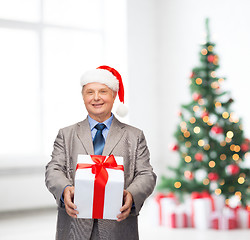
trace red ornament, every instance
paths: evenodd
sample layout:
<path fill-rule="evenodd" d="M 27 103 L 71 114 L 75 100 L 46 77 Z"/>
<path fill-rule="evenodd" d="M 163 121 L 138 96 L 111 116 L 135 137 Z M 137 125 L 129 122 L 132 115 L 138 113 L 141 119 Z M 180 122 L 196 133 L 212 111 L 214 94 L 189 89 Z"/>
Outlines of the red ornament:
<path fill-rule="evenodd" d="M 216 173 L 212 172 L 211 171 L 208 175 L 209 180 L 212 181 L 217 181 L 219 179 L 219 175 Z"/>
<path fill-rule="evenodd" d="M 214 61 L 215 57 L 216 56 L 211 54 L 207 56 L 207 58 L 208 62 L 212 63 Z"/>
<path fill-rule="evenodd" d="M 250 143 L 250 139 L 245 138 L 244 141 L 244 142 L 249 144 Z"/>
<path fill-rule="evenodd" d="M 249 150 L 249 144 L 245 142 L 246 143 L 241 144 L 241 150 L 244 152 L 248 152 Z"/>
<path fill-rule="evenodd" d="M 192 96 L 193 100 L 196 101 L 197 101 L 202 98 L 202 95 L 197 93 L 194 93 Z"/>
<path fill-rule="evenodd" d="M 220 134 L 224 132 L 223 128 L 218 126 L 214 126 L 211 128 L 211 132 L 216 134 Z"/>
<path fill-rule="evenodd" d="M 201 117 L 204 118 L 205 116 L 209 116 L 209 114 L 206 110 L 205 112 L 203 112 Z"/>
<path fill-rule="evenodd" d="M 182 112 L 180 110 L 178 113 L 179 118 L 180 117 L 182 116 Z"/>
<path fill-rule="evenodd" d="M 189 180 L 192 180 L 194 177 L 193 173 L 190 171 L 185 171 L 184 174 L 185 178 Z"/>
<path fill-rule="evenodd" d="M 239 173 L 240 169 L 238 165 L 235 164 L 231 164 L 226 167 L 226 172 L 230 175 L 235 175 Z"/>
<path fill-rule="evenodd" d="M 195 155 L 195 159 L 200 162 L 203 161 L 204 156 L 203 155 L 202 153 L 196 153 Z"/>
<path fill-rule="evenodd" d="M 180 147 L 176 144 L 172 144 L 170 147 L 171 150 L 173 151 L 177 151 L 179 148 Z"/>
<path fill-rule="evenodd" d="M 190 75 L 190 78 L 192 78 L 196 75 L 195 74 L 193 71 Z"/>

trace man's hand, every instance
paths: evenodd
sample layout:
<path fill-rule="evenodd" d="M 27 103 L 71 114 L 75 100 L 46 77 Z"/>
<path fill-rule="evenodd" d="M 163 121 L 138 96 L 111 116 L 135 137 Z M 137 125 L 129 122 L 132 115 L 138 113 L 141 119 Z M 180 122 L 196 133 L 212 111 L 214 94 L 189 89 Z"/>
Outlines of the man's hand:
<path fill-rule="evenodd" d="M 69 186 L 67 187 L 66 187 L 63 194 L 64 198 L 64 202 L 66 211 L 68 215 L 74 218 L 77 218 L 77 216 L 76 214 L 80 213 L 76 210 L 75 209 L 77 208 L 75 204 L 73 203 L 74 195 L 74 188 L 73 186 Z"/>
<path fill-rule="evenodd" d="M 124 190 L 123 194 L 123 198 L 124 204 L 121 208 L 120 211 L 121 213 L 116 217 L 118 218 L 117 221 L 120 222 L 123 220 L 125 220 L 129 215 L 131 211 L 131 209 L 133 202 L 133 198 L 131 193 L 126 190 Z"/>

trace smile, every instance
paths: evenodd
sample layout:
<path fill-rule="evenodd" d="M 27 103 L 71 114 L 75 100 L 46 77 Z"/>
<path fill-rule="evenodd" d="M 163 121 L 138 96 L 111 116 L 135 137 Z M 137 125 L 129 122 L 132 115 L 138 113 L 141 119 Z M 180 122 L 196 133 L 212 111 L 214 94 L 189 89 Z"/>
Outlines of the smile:
<path fill-rule="evenodd" d="M 96 108 L 101 107 L 103 106 L 103 103 L 98 103 L 100 104 L 92 104 L 93 107 L 98 107 Z"/>

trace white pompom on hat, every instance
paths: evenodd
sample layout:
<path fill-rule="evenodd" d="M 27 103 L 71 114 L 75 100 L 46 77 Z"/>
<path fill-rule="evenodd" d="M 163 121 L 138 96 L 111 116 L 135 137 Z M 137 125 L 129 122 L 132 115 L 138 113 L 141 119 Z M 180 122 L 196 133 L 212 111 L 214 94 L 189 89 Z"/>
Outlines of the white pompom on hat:
<path fill-rule="evenodd" d="M 80 83 L 82 87 L 87 84 L 95 82 L 104 84 L 108 86 L 111 89 L 116 92 L 118 92 L 119 99 L 121 103 L 125 103 L 124 102 L 124 88 L 121 76 L 118 71 L 113 68 L 112 68 L 108 66 L 104 65 L 92 70 L 88 71 L 82 75 L 80 82 Z M 119 105 L 116 112 L 119 116 L 123 117 L 126 116 L 128 111 L 127 107 L 122 104 Z"/>

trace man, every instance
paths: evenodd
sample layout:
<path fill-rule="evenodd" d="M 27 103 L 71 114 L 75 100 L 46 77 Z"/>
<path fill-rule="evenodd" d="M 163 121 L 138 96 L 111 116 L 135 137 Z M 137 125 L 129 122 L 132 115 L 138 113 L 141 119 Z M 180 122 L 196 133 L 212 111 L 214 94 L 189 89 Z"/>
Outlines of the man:
<path fill-rule="evenodd" d="M 112 109 L 117 93 L 119 97 L 120 101 L 124 103 L 124 90 L 122 80 L 120 74 L 114 69 L 107 66 L 102 66 L 84 74 L 81 79 L 82 93 L 84 103 L 88 113 L 87 118 L 83 121 L 60 130 L 54 144 L 54 149 L 52 155 L 52 160 L 46 165 L 46 185 L 55 198 L 58 205 L 58 215 L 56 239 L 61 240 L 82 239 L 133 240 L 139 239 L 138 234 L 137 216 L 145 200 L 152 192 L 155 185 L 156 177 L 149 162 L 149 152 L 147 147 L 145 138 L 142 131 L 138 129 L 118 121 L 112 113 Z M 115 156 L 122 156 L 124 160 L 124 188 L 123 205 L 120 210 L 121 212 L 117 217 L 117 221 L 104 219 L 77 219 L 77 207 L 74 203 L 74 178 L 78 154 L 93 155 L 102 155 L 107 156 L 112 154 Z M 99 130 L 100 122 L 103 127 Z M 101 147 L 100 140 L 104 145 Z"/>

